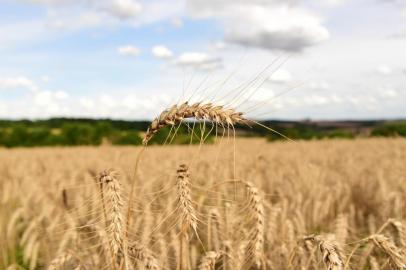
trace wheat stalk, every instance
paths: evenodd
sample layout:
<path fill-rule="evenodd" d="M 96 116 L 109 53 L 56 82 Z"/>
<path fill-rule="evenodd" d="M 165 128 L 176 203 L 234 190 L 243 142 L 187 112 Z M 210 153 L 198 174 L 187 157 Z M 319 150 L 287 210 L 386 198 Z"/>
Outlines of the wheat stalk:
<path fill-rule="evenodd" d="M 209 214 L 208 212 L 207 231 L 207 237 L 208 249 L 211 250 L 219 250 L 220 246 L 220 242 L 222 241 L 221 236 L 221 225 L 220 214 L 218 210 L 219 209 L 210 209 Z"/>
<path fill-rule="evenodd" d="M 238 123 L 244 124 L 248 124 L 249 122 L 243 115 L 241 112 L 237 112 L 233 109 L 225 108 L 222 106 L 216 106 L 210 103 L 203 104 L 201 103 L 195 103 L 189 106 L 188 102 L 185 102 L 180 105 L 174 105 L 170 108 L 163 111 L 157 118 L 153 120 L 146 133 L 143 140 L 143 144 L 147 145 L 150 139 L 161 129 L 167 126 L 172 126 L 188 118 L 194 118 L 198 120 L 209 120 L 221 126 L 233 126 Z"/>

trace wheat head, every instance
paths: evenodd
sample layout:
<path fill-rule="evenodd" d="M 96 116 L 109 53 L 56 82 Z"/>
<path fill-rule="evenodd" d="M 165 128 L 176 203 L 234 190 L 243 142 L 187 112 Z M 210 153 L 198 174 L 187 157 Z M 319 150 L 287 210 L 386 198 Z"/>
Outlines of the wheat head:
<path fill-rule="evenodd" d="M 170 108 L 163 111 L 157 118 L 153 120 L 146 133 L 143 140 L 143 144 L 147 145 L 150 139 L 161 129 L 167 126 L 172 126 L 188 118 L 194 118 L 198 120 L 209 120 L 221 126 L 233 126 L 238 123 L 243 124 L 248 124 L 249 122 L 243 115 L 241 112 L 237 112 L 233 109 L 225 108 L 222 106 L 216 106 L 210 103 L 203 104 L 201 103 L 195 103 L 189 106 L 188 102 L 185 102 L 180 105 L 174 105 Z"/>

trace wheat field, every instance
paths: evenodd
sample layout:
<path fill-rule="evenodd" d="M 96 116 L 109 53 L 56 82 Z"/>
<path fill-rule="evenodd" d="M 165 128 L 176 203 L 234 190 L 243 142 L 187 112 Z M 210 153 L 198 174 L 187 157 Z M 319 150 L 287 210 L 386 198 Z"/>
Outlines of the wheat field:
<path fill-rule="evenodd" d="M 144 152 L 141 147 L 93 147 L 51 148 L 0 150 L 0 211 L 1 269 L 405 269 L 406 169 L 406 139 L 371 139 L 268 143 L 260 139 L 240 139 L 224 138 L 211 145 L 169 146 L 148 146 Z M 134 177 L 135 160 L 142 150 L 143 154 Z M 136 182 L 130 199 L 131 181 Z"/>

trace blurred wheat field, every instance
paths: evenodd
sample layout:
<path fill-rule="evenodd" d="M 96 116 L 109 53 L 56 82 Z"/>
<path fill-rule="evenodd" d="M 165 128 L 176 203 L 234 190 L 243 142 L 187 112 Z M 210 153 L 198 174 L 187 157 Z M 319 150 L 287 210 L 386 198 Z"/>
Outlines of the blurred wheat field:
<path fill-rule="evenodd" d="M 0 269 L 261 269 L 405 269 L 406 217 L 406 139 L 370 139 L 267 143 L 260 139 L 225 139 L 212 145 L 176 146 L 153 146 L 146 149 L 138 167 L 138 175 L 133 178 L 136 157 L 142 148 L 105 146 L 99 147 L 49 148 L 0 150 Z M 134 197 L 129 201 L 131 178 L 135 181 Z M 131 207 L 127 218 L 128 202 Z"/>

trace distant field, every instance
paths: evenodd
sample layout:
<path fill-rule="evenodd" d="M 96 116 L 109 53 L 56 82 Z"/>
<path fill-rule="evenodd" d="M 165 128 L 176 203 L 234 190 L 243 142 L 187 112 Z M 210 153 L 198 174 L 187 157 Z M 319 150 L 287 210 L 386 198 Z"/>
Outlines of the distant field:
<path fill-rule="evenodd" d="M 129 183 L 132 178 L 136 159 L 142 147 L 119 147 L 113 146 L 0 149 L 0 269 L 89 269 L 112 269 L 112 258 L 124 262 L 120 250 L 129 250 L 130 269 L 162 269 L 211 269 L 326 269 L 332 265 L 339 269 L 400 269 L 405 260 L 406 190 L 406 138 L 310 141 L 294 143 L 286 142 L 268 143 L 263 139 L 230 139 L 204 146 L 148 146 L 139 163 L 135 194 L 132 201 L 128 201 Z M 125 233 L 127 202 L 131 205 L 129 230 Z M 117 175 L 108 172 L 103 176 L 97 176 L 100 172 L 112 168 L 117 171 Z M 184 232 L 185 216 L 190 229 Z M 103 188 L 96 179 L 105 179 Z M 186 164 L 189 169 L 179 168 L 180 164 Z M 188 205 L 187 212 L 179 203 Z"/>

